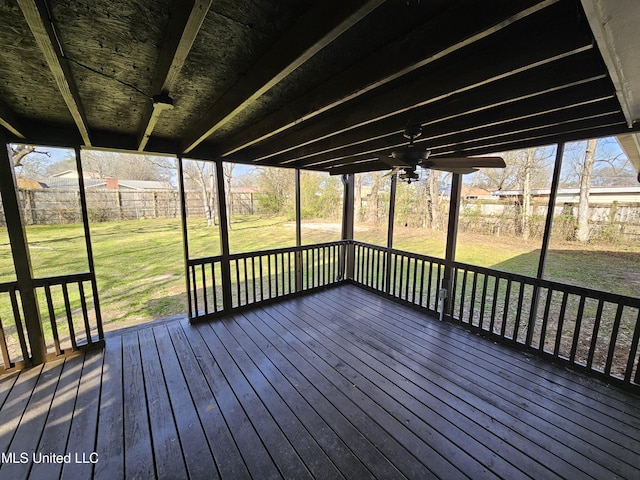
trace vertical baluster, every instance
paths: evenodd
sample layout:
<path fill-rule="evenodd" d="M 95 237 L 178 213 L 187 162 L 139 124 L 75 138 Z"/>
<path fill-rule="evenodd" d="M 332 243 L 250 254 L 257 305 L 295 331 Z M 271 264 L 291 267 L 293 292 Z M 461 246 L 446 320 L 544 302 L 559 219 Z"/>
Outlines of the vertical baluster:
<path fill-rule="evenodd" d="M 442 282 L 442 263 L 436 263 L 436 273 L 437 271 L 436 280 L 437 284 L 435 289 L 436 293 L 436 299 L 434 309 L 437 312 L 440 305 L 440 287 L 443 286 L 441 282 Z M 431 293 L 431 272 L 429 272 L 429 293 Z M 448 293 L 451 294 L 451 292 Z"/>
<path fill-rule="evenodd" d="M 578 342 L 579 342 L 581 326 L 584 313 L 584 309 L 586 300 L 586 296 L 581 294 L 574 330 L 571 349 L 570 354 L 570 359 L 571 363 L 575 363 L 575 357 L 577 352 Z"/>
<path fill-rule="evenodd" d="M 271 255 L 267 253 L 267 262 L 268 280 L 268 284 L 269 298 L 272 298 L 272 283 L 271 262 Z"/>
<path fill-rule="evenodd" d="M 215 262 L 212 261 L 210 265 L 211 265 L 212 291 L 213 289 L 213 300 L 214 308 L 213 306 L 214 313 L 218 311 L 218 305 L 217 286 L 217 282 L 215 272 Z"/>
<path fill-rule="evenodd" d="M 624 303 L 619 303 L 616 313 L 610 339 L 606 363 L 604 372 L 608 377 L 610 374 L 612 365 L 615 351 L 616 344 L 624 307 Z"/>
<path fill-rule="evenodd" d="M 56 355 L 60 355 L 62 352 L 60 345 L 59 335 L 58 331 L 57 324 L 51 291 L 51 287 L 49 283 L 45 281 L 44 286 L 45 294 L 52 332 L 54 342 L 54 346 L 56 353 Z"/>
<path fill-rule="evenodd" d="M 568 292 L 564 291 L 561 303 L 561 308 L 559 314 L 555 340 L 553 353 L 554 357 L 558 358 L 563 333 L 564 319 L 566 314 L 566 310 L 568 299 Z"/>
<path fill-rule="evenodd" d="M 464 306 L 466 294 L 466 287 L 468 272 L 465 268 L 464 270 L 461 289 L 460 301 L 459 320 L 464 323 Z"/>
<path fill-rule="evenodd" d="M 494 275 L 494 286 L 492 303 L 491 308 L 491 312 L 490 325 L 489 330 L 494 333 L 495 326 L 495 322 L 497 306 L 497 301 L 499 293 L 499 289 L 500 277 Z"/>
<path fill-rule="evenodd" d="M 205 269 L 205 263 L 203 263 L 199 266 L 201 266 L 201 272 L 203 287 L 203 294 L 204 310 L 205 314 L 208 314 L 209 312 L 208 304 L 207 285 Z"/>
<path fill-rule="evenodd" d="M 10 358 L 8 351 L 6 340 L 6 336 L 5 335 L 1 317 L 0 318 L 0 352 L 2 356 L 3 362 L 3 369 L 10 369 L 13 365 Z"/>
<path fill-rule="evenodd" d="M 258 256 L 259 262 L 259 268 L 260 288 L 260 297 L 261 301 L 264 300 L 264 286 L 263 265 L 263 261 L 264 259 L 262 255 Z"/>
<path fill-rule="evenodd" d="M 480 329 L 484 329 L 484 317 L 485 313 L 488 281 L 489 277 L 486 273 L 483 276 L 483 284 L 481 297 L 481 301 L 479 319 L 479 325 Z"/>
<path fill-rule="evenodd" d="M 415 304 L 417 287 L 417 282 L 418 262 L 418 258 L 414 258 L 414 268 L 413 277 L 412 298 L 412 303 Z M 420 305 L 421 303 L 421 299 L 419 303 Z M 421 278 L 421 282 L 422 284 L 422 280 Z"/>
<path fill-rule="evenodd" d="M 469 324 L 472 325 L 474 324 L 475 305 L 477 288 L 477 282 L 479 274 L 475 272 L 470 272 L 473 276 L 472 289 L 472 293 L 470 301 L 469 318 Z"/>
<path fill-rule="evenodd" d="M 397 292 L 396 296 L 402 300 L 404 281 L 404 275 L 405 271 L 404 266 L 405 257 L 401 254 L 398 254 L 399 262 L 399 268 L 397 272 L 398 277 L 397 286 Z"/>
<path fill-rule="evenodd" d="M 69 298 L 67 283 L 63 283 L 62 285 L 65 308 L 67 320 L 73 352 L 78 349 L 75 333 L 75 326 L 73 325 L 73 321 L 70 301 Z"/>
<path fill-rule="evenodd" d="M 11 304 L 12 306 L 13 316 L 16 326 L 16 330 L 18 337 L 24 361 L 28 363 L 30 358 L 29 353 L 27 346 L 23 327 L 16 292 L 16 288 L 12 287 L 10 291 Z"/>
<path fill-rule="evenodd" d="M 240 273 L 239 260 L 240 259 L 236 258 L 232 261 L 235 269 L 236 287 L 236 303 L 234 306 L 232 300 L 232 306 L 238 307 L 241 306 L 241 292 Z"/>
<path fill-rule="evenodd" d="M 550 311 L 551 304 L 554 291 L 547 287 L 547 295 L 545 303 L 545 307 L 543 315 L 541 331 L 540 336 L 538 349 L 540 352 L 544 352 L 544 347 L 546 339 L 546 334 Z M 534 330 L 530 330 L 528 333 L 532 338 L 535 333 Z"/>
<path fill-rule="evenodd" d="M 89 322 L 88 310 L 82 279 L 78 283 L 78 288 L 80 297 L 82 314 L 83 314 L 83 322 L 86 334 L 87 344 L 92 346 L 93 340 L 91 334 L 91 328 Z"/>
<path fill-rule="evenodd" d="M 245 305 L 249 305 L 249 286 L 248 275 L 247 262 L 247 258 L 243 257 L 244 280 L 245 296 Z"/>
<path fill-rule="evenodd" d="M 257 303 L 257 299 L 256 278 L 256 272 L 255 268 L 256 256 L 252 256 L 251 259 L 251 265 L 252 287 L 252 293 L 253 303 Z"/>
<path fill-rule="evenodd" d="M 594 357 L 600 326 L 603 311 L 604 303 L 603 298 L 599 299 L 596 315 L 594 322 L 590 347 L 588 355 L 587 364 L 587 368 L 591 369 Z"/>
<path fill-rule="evenodd" d="M 432 279 L 433 275 L 433 271 L 434 263 L 430 261 L 427 261 L 428 267 L 428 276 L 427 287 L 426 308 L 431 310 L 437 311 L 437 305 L 432 309 L 431 306 Z"/>
<path fill-rule="evenodd" d="M 521 320 L 522 311 L 524 300 L 524 295 L 525 285 L 523 282 L 519 282 L 518 306 L 517 307 L 516 322 L 515 320 L 513 339 L 517 344 L 518 339 L 519 331 Z M 525 342 L 526 346 L 530 346 L 526 341 Z M 527 338 L 527 336 L 524 337 Z"/>
<path fill-rule="evenodd" d="M 632 340 L 624 380 L 626 384 L 631 382 L 632 373 L 634 365 L 636 362 L 640 337 L 640 309 L 639 307 L 634 330 L 633 338 Z M 636 384 L 640 384 L 640 362 L 636 368 L 636 373 L 634 381 Z"/>
<path fill-rule="evenodd" d="M 505 295 L 505 300 L 503 303 L 503 307 L 504 309 L 502 319 L 501 332 L 500 334 L 502 338 L 505 338 L 508 318 L 508 313 L 510 302 L 511 288 L 512 284 L 512 280 L 509 278 L 507 281 L 507 285 Z"/>
<path fill-rule="evenodd" d="M 196 266 L 191 264 L 190 268 L 192 277 L 193 293 L 192 298 L 193 296 L 194 308 L 194 318 L 200 316 L 198 301 L 198 287 L 196 273 Z"/>

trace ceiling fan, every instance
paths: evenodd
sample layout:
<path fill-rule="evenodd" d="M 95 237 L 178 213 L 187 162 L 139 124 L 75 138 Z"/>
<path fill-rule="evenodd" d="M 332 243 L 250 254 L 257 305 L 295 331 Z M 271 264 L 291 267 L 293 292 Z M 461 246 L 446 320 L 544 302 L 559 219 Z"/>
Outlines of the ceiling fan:
<path fill-rule="evenodd" d="M 409 144 L 394 150 L 390 156 L 384 157 L 378 159 L 393 168 L 389 175 L 398 174 L 398 178 L 409 183 L 419 180 L 420 176 L 416 169 L 420 167 L 426 169 L 445 171 L 460 174 L 465 174 L 475 172 L 480 168 L 502 168 L 506 166 L 504 159 L 496 156 L 472 157 L 462 157 L 430 158 L 430 151 L 414 144 L 415 139 L 421 135 L 422 130 L 420 125 L 408 125 L 403 136 L 409 140 Z"/>

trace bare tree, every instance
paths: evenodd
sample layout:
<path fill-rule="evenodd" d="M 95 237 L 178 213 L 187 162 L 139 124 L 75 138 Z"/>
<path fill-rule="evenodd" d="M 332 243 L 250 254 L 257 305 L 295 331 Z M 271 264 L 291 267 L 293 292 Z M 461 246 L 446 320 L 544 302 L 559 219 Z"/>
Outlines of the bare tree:
<path fill-rule="evenodd" d="M 589 223 L 589 196 L 591 184 L 591 179 L 595 162 L 595 156 L 597 145 L 597 139 L 589 139 L 587 143 L 584 154 L 584 159 L 582 163 L 580 178 L 580 188 L 578 210 L 578 219 L 576 233 L 576 239 L 585 244 L 589 239 L 590 234 Z"/>
<path fill-rule="evenodd" d="M 200 192 L 207 226 L 215 226 L 216 203 L 215 174 L 214 164 L 210 162 L 198 161 L 184 161 L 184 166 L 185 184 L 191 183 L 191 186 L 195 186 Z"/>
<path fill-rule="evenodd" d="M 236 164 L 227 162 L 223 162 L 223 171 L 225 183 L 225 188 L 227 227 L 231 230 L 231 215 L 233 211 L 233 199 L 232 186 L 233 172 L 235 168 Z"/>
<path fill-rule="evenodd" d="M 29 177 L 42 177 L 44 174 L 44 168 L 42 165 L 42 155 L 50 158 L 50 152 L 39 150 L 34 145 L 15 144 L 11 144 L 10 149 L 14 168 L 23 167 L 19 170 L 15 170 L 18 176 Z"/>

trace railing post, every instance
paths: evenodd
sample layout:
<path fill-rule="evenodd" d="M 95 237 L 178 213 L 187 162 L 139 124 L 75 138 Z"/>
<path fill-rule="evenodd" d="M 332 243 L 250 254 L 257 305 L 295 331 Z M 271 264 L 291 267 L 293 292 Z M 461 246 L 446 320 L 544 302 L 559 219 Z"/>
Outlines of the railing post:
<path fill-rule="evenodd" d="M 556 155 L 549 198 L 544 231 L 536 278 L 539 280 L 543 278 L 544 272 L 550 241 L 556 199 L 559 186 L 561 168 L 564 149 L 564 143 L 557 144 Z M 526 345 L 530 346 L 533 340 L 534 329 L 538 311 L 540 296 L 540 288 L 537 282 L 534 286 L 530 316 L 527 327 Z"/>
<path fill-rule="evenodd" d="M 46 350 L 39 309 L 34 286 L 28 243 L 22 217 L 22 212 L 17 194 L 15 175 L 11 157 L 4 130 L 0 128 L 0 144 L 5 145 L 3 152 L 0 156 L 0 189 L 11 248 L 24 316 L 25 324 L 29 339 L 31 359 L 27 358 L 27 352 L 23 352 L 25 364 L 38 364 L 43 363 L 46 355 Z"/>
<path fill-rule="evenodd" d="M 355 270 L 355 247 L 352 242 L 354 238 L 354 178 L 354 174 L 342 175 L 342 181 L 344 186 L 343 201 L 342 230 L 342 240 L 351 242 L 344 246 L 343 253 L 346 265 L 346 278 L 353 281 Z M 341 272 L 345 270 L 341 269 Z"/>
<path fill-rule="evenodd" d="M 395 206 L 397 186 L 397 174 L 393 174 L 391 178 L 389 207 L 388 226 L 387 243 L 385 255 L 385 278 L 384 287 L 385 293 L 390 294 L 391 288 L 391 259 L 393 244 L 394 225 L 395 217 Z"/>
<path fill-rule="evenodd" d="M 186 197 L 184 177 L 184 168 L 182 156 L 178 156 L 176 160 L 178 175 L 179 196 L 180 204 L 180 214 L 183 243 L 183 248 L 185 271 L 188 312 L 188 316 L 190 320 L 194 318 L 193 306 L 192 305 L 191 282 L 189 268 L 189 250 L 188 233 L 187 216 Z M 213 287 L 215 290 L 215 285 Z"/>
<path fill-rule="evenodd" d="M 462 175 L 454 173 L 452 177 L 450 200 L 445 258 L 449 265 L 445 266 L 441 288 L 445 290 L 447 295 L 446 302 L 443 302 L 445 306 L 445 314 L 450 315 L 453 303 L 452 293 L 453 291 L 454 267 L 452 263 L 455 261 L 455 257 L 459 219 L 460 202 L 462 182 Z"/>
<path fill-rule="evenodd" d="M 76 161 L 76 166 L 78 175 L 79 195 L 82 215 L 89 272 L 91 276 L 91 282 L 98 335 L 99 339 L 103 340 L 104 336 L 102 321 L 98 292 L 93 253 L 90 231 L 86 193 L 84 183 L 83 171 L 81 153 L 81 148 L 75 147 Z"/>
<path fill-rule="evenodd" d="M 301 222 L 301 188 L 300 179 L 301 173 L 299 169 L 295 169 L 295 204 L 296 226 L 296 246 L 299 247 L 302 245 Z M 297 293 L 303 289 L 303 281 L 302 268 L 303 264 L 302 257 L 302 250 L 297 250 L 294 255 L 295 269 L 295 289 Z"/>
<path fill-rule="evenodd" d="M 222 288 L 223 298 L 223 306 L 224 310 L 230 310 L 232 306 L 231 275 L 229 258 L 230 254 L 227 213 L 226 206 L 224 174 L 222 160 L 215 161 L 216 169 L 216 176 L 218 200 L 220 227 L 221 259 Z"/>

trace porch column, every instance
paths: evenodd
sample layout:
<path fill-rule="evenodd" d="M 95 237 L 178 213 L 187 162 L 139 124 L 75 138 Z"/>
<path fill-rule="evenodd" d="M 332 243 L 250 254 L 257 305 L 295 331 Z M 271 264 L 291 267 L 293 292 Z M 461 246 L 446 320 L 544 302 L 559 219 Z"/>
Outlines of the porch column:
<path fill-rule="evenodd" d="M 342 240 L 354 240 L 354 198 L 355 178 L 354 174 L 348 174 L 342 176 L 342 181 L 344 186 L 343 201 L 342 226 Z M 354 279 L 355 265 L 355 249 L 353 244 L 352 244 L 343 249 L 343 257 L 346 264 L 346 279 Z M 341 272 L 343 271 L 341 267 Z"/>
<path fill-rule="evenodd" d="M 187 213 L 185 191 L 183 158 L 181 155 L 177 157 L 176 161 L 178 173 L 178 181 L 180 200 L 180 214 L 182 234 L 186 284 L 187 299 L 188 305 L 188 316 L 190 320 L 194 317 L 191 290 L 191 283 L 189 267 L 189 247 L 188 236 Z"/>
<path fill-rule="evenodd" d="M 99 339 L 103 339 L 104 337 L 100 305 L 97 284 L 90 230 L 88 210 L 82 163 L 81 151 L 80 147 L 75 147 L 76 165 L 78 175 L 79 195 L 83 223 L 83 227 L 85 240 L 88 266 L 91 277 L 91 284 L 94 303 L 94 308 Z M 89 337 L 89 343 L 91 343 L 90 336 Z"/>
<path fill-rule="evenodd" d="M 385 264 L 385 291 L 388 295 L 390 293 L 391 273 L 392 264 L 391 257 L 391 251 L 393 247 L 394 219 L 395 221 L 395 208 L 397 185 L 397 174 L 393 174 L 391 178 L 389 208 L 388 223 L 387 246 L 387 250 L 385 256 L 386 259 Z"/>
<path fill-rule="evenodd" d="M 448 223 L 447 232 L 447 239 L 446 243 L 445 260 L 449 262 L 454 262 L 455 258 L 459 217 L 460 201 L 462 182 L 462 175 L 454 173 L 452 177 Z M 444 312 L 446 314 L 451 314 L 453 285 L 454 277 L 454 267 L 448 264 L 445 268 L 441 287 L 446 290 L 447 295 Z"/>
<path fill-rule="evenodd" d="M 27 239 L 22 218 L 22 214 L 17 192 L 15 176 L 6 136 L 4 129 L 0 128 L 0 144 L 6 145 L 0 156 L 0 189 L 16 275 L 24 317 L 25 326 L 28 334 L 32 365 L 43 363 L 46 355 L 46 350 L 39 309 L 34 287 L 32 269 Z M 29 365 L 29 358 L 25 355 L 25 364 Z"/>
<path fill-rule="evenodd" d="M 549 247 L 555 206 L 559 184 L 564 150 L 564 142 L 557 145 L 556 155 L 552 180 L 545 223 L 545 228 L 543 236 L 537 272 L 537 278 L 542 279 L 544 275 L 544 271 Z M 535 283 L 532 298 L 532 302 L 528 324 L 526 344 L 530 346 L 533 339 L 535 320 L 537 317 L 540 299 L 540 287 Z"/>
<path fill-rule="evenodd" d="M 228 310 L 232 308 L 231 280 L 230 262 L 229 258 L 230 254 L 228 228 L 228 223 L 226 206 L 224 174 L 222 160 L 215 161 L 216 169 L 216 176 L 218 200 L 220 227 L 221 259 L 222 288 L 223 298 L 223 306 L 224 310 Z"/>
<path fill-rule="evenodd" d="M 302 245 L 301 222 L 301 190 L 300 192 L 301 185 L 300 180 L 301 174 L 300 169 L 295 169 L 295 205 L 296 227 L 296 246 L 299 247 Z M 302 250 L 297 250 L 294 257 L 295 261 L 295 291 L 302 291 Z"/>

